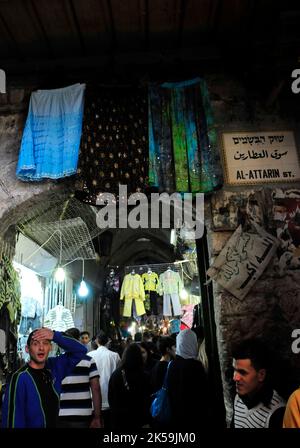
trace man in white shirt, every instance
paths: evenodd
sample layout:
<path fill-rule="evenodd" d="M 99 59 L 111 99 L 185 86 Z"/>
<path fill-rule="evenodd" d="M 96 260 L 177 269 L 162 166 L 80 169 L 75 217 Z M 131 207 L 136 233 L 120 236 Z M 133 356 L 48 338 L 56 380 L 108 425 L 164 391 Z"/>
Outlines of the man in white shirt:
<path fill-rule="evenodd" d="M 108 399 L 108 386 L 109 380 L 111 376 L 114 371 L 118 366 L 121 360 L 119 354 L 108 349 L 106 345 L 108 342 L 108 338 L 104 332 L 100 331 L 95 340 L 98 348 L 88 353 L 95 361 L 97 365 L 98 370 L 100 377 L 99 379 L 102 397 L 102 410 L 101 414 L 103 419 L 105 429 L 109 429 L 111 427 L 110 422 L 110 413 Z"/>

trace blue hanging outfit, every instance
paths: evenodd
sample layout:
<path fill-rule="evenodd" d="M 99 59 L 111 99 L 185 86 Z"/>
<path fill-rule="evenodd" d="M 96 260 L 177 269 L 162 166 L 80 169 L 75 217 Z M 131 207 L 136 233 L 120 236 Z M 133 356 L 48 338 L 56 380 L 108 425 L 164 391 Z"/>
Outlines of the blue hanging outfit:
<path fill-rule="evenodd" d="M 39 90 L 31 94 L 28 115 L 23 133 L 16 174 L 19 179 L 25 181 L 37 181 L 45 178 L 56 179 L 72 175 L 76 173 L 79 153 L 79 149 L 82 127 L 84 96 L 85 84 L 78 83 L 64 88 L 49 90 Z"/>

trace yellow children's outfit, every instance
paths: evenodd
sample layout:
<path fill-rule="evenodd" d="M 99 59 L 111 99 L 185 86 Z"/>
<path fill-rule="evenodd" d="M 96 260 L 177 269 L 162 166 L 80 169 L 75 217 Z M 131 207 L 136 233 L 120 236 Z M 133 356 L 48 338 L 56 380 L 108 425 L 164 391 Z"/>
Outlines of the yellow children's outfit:
<path fill-rule="evenodd" d="M 131 317 L 132 309 L 132 301 L 135 300 L 135 305 L 137 317 L 138 316 L 145 314 L 145 309 L 144 305 L 145 297 L 145 293 L 143 284 L 141 276 L 138 274 L 127 274 L 124 278 L 121 289 L 120 300 L 125 300 L 123 314 L 124 317 Z"/>

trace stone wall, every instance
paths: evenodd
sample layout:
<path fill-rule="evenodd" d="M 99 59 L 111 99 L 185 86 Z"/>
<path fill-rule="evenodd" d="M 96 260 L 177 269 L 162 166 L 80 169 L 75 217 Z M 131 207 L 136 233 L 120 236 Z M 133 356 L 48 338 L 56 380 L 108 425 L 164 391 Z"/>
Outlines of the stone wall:
<path fill-rule="evenodd" d="M 281 240 L 279 249 L 272 262 L 255 284 L 244 300 L 240 301 L 220 287 L 214 281 L 214 301 L 217 336 L 227 418 L 227 423 L 231 421 L 233 388 L 230 350 L 231 344 L 249 337 L 263 337 L 280 357 L 282 368 L 276 372 L 276 380 L 281 393 L 286 396 L 300 384 L 300 360 L 298 355 L 292 353 L 292 330 L 300 327 L 300 246 L 294 251 L 287 247 L 286 241 Z M 219 134 L 226 131 L 294 129 L 298 150 L 299 148 L 299 110 L 289 107 L 295 104 L 294 99 L 287 101 L 286 96 L 279 98 L 269 107 L 267 91 L 264 99 L 256 89 L 249 89 L 240 79 L 225 79 L 220 76 L 215 76 L 208 79 L 212 102 Z M 267 230 L 276 236 L 277 228 L 273 216 L 274 198 L 278 195 L 284 196 L 287 190 L 293 196 L 300 198 L 300 184 L 293 183 L 249 187 L 245 186 L 235 187 L 225 185 L 223 189 L 210 197 L 211 207 L 211 215 L 206 217 L 209 233 L 209 241 L 211 261 L 216 257 L 239 224 L 247 222 L 247 216 L 251 216 Z"/>

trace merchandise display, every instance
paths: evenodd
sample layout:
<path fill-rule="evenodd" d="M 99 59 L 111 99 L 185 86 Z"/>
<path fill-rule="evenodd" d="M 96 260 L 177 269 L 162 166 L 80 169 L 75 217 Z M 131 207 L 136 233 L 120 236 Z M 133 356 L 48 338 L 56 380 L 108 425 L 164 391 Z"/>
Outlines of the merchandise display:
<path fill-rule="evenodd" d="M 53 330 L 60 331 L 66 331 L 66 330 L 74 327 L 74 323 L 72 315 L 70 310 L 66 308 L 61 304 L 59 304 L 53 308 L 49 310 L 45 318 L 44 326 Z"/>

